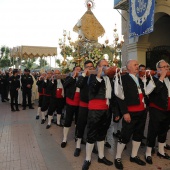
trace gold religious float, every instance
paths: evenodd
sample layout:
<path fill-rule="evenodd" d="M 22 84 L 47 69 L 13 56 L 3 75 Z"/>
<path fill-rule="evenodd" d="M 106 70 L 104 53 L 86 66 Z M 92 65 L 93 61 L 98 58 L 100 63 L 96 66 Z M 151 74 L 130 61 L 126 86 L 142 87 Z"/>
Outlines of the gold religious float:
<path fill-rule="evenodd" d="M 108 60 L 109 60 L 110 65 L 114 65 L 118 66 L 118 56 L 117 58 L 118 51 L 119 50 L 123 43 L 123 39 L 120 44 L 119 41 L 119 37 L 117 33 L 117 29 L 114 29 L 114 35 L 116 35 L 114 43 L 114 45 L 109 45 L 109 40 L 105 40 L 105 44 L 100 44 L 98 41 L 99 37 L 102 37 L 105 33 L 105 31 L 103 27 L 93 13 L 92 10 L 94 7 L 94 0 L 86 0 L 85 4 L 87 8 L 87 10 L 85 13 L 75 25 L 72 30 L 77 33 L 78 37 L 77 41 L 73 42 L 69 32 L 68 34 L 66 30 L 63 31 L 63 40 L 59 38 L 59 44 L 61 49 L 61 53 L 60 53 L 63 57 L 63 62 L 61 63 L 60 64 L 62 68 L 67 68 L 70 64 L 70 62 L 68 63 L 67 57 L 71 56 L 74 58 L 71 62 L 76 64 L 77 65 L 83 66 L 84 61 L 89 60 L 93 61 L 93 62 L 95 66 L 100 59 L 104 59 L 104 54 L 108 54 L 109 58 Z M 70 45 L 66 45 L 66 35 L 68 35 L 67 37 Z"/>

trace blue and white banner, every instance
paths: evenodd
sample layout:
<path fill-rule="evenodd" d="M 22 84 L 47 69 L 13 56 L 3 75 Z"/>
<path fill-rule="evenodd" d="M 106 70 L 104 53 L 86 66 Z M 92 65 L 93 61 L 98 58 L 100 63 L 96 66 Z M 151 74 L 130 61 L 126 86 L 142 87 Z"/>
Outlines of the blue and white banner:
<path fill-rule="evenodd" d="M 129 5 L 130 23 L 129 34 L 129 38 L 136 37 L 137 35 L 137 37 L 142 35 L 151 33 L 153 31 L 154 23 L 154 14 L 155 4 L 155 0 L 131 0 L 129 1 Z"/>

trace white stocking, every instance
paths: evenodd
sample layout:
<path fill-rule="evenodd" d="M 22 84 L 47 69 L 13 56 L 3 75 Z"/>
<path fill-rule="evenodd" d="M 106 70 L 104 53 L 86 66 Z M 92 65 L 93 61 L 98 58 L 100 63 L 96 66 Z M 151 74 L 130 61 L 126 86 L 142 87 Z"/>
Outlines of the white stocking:
<path fill-rule="evenodd" d="M 141 142 L 139 142 L 132 140 L 132 150 L 131 157 L 133 158 L 137 156 L 138 150 L 140 146 Z"/>
<path fill-rule="evenodd" d="M 63 142 L 67 142 L 67 138 L 69 130 L 69 127 L 64 127 L 63 130 Z"/>
<path fill-rule="evenodd" d="M 104 156 L 104 141 L 99 141 L 101 142 L 97 142 L 98 152 L 99 157 L 101 160 Z"/>
<path fill-rule="evenodd" d="M 94 145 L 95 144 L 86 143 L 86 159 L 87 161 L 91 161 L 91 156 Z"/>

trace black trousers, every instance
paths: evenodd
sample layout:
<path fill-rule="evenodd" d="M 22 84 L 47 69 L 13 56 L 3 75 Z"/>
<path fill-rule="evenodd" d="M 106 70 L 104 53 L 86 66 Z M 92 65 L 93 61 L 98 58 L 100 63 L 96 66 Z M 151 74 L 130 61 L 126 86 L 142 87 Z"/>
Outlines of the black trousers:
<path fill-rule="evenodd" d="M 97 141 L 101 141 L 105 140 L 107 133 L 107 131 L 110 125 L 111 121 L 111 112 L 109 112 L 109 108 L 108 110 L 89 110 L 88 114 L 87 125 L 87 142 L 92 144 L 96 142 Z"/>
<path fill-rule="evenodd" d="M 149 110 L 149 117 L 150 115 L 148 128 L 147 141 L 147 146 L 150 147 L 155 147 L 156 137 L 158 137 L 158 142 L 163 143 L 166 141 L 167 133 L 169 129 L 170 119 L 170 111 L 162 111 L 155 108 L 150 107 Z"/>
<path fill-rule="evenodd" d="M 44 96 L 43 98 L 41 110 L 43 112 L 47 110 L 49 106 L 50 102 L 51 96 Z"/>
<path fill-rule="evenodd" d="M 38 107 L 42 107 L 42 104 L 44 96 L 43 95 L 39 95 L 38 106 Z"/>
<path fill-rule="evenodd" d="M 123 117 L 122 122 L 122 127 L 121 131 L 120 142 L 125 143 L 123 144 L 127 144 L 129 141 L 132 135 L 132 140 L 139 142 L 141 142 L 142 138 L 143 138 L 143 134 L 145 126 L 145 125 L 147 114 L 146 110 L 138 112 L 131 112 L 129 113 L 131 117 L 131 122 L 129 123 L 127 123 L 124 119 Z"/>
<path fill-rule="evenodd" d="M 8 99 L 9 91 L 9 86 L 8 84 L 5 88 L 5 99 Z"/>
<path fill-rule="evenodd" d="M 11 106 L 11 109 L 14 109 L 14 103 L 15 101 L 15 106 L 17 110 L 18 108 L 18 91 L 14 89 L 15 90 L 10 90 Z"/>
<path fill-rule="evenodd" d="M 79 107 L 80 106 L 74 106 L 67 104 L 66 105 L 66 113 L 64 127 L 71 127 L 72 122 L 73 118 L 74 114 L 75 116 L 75 124 L 77 124 L 78 113 Z"/>
<path fill-rule="evenodd" d="M 78 121 L 77 119 L 76 134 L 77 132 L 76 137 L 79 138 L 83 138 L 85 129 L 86 128 L 88 113 L 88 107 L 80 107 L 79 105 Z"/>
<path fill-rule="evenodd" d="M 28 106 L 31 107 L 32 107 L 31 98 L 32 94 L 32 90 L 30 89 L 24 89 L 23 87 L 22 91 L 23 103 L 23 107 L 26 107 L 27 103 L 26 102 L 26 98 L 28 98 Z"/>
<path fill-rule="evenodd" d="M 5 89 L 4 91 L 5 87 L 3 86 L 1 86 L 1 100 L 4 101 L 5 97 Z"/>
<path fill-rule="evenodd" d="M 62 114 L 62 110 L 64 107 L 64 98 L 57 98 L 51 97 L 50 102 L 48 109 L 48 113 L 47 114 L 51 116 L 52 116 L 55 111 L 58 112 L 56 113 L 61 115 Z"/>

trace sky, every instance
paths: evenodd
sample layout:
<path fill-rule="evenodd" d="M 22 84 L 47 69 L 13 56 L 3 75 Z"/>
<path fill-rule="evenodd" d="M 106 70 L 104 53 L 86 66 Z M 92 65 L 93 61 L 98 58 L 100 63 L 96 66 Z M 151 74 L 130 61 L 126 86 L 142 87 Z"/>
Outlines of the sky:
<path fill-rule="evenodd" d="M 77 34 L 72 31 L 74 26 L 77 22 L 84 14 L 87 10 L 85 6 L 85 0 L 0 0 L 0 46 L 4 45 L 10 47 L 18 46 L 22 45 L 39 46 L 47 46 L 58 47 L 58 39 L 63 37 L 63 28 L 71 32 L 71 36 L 73 40 L 77 39 Z M 113 9 L 114 0 L 94 0 L 95 4 L 94 10 L 92 11 L 98 20 L 104 28 L 106 33 L 99 41 L 103 41 L 103 43 L 107 36 L 110 40 L 110 42 L 113 41 L 113 29 L 116 22 L 118 28 L 120 33 L 121 17 L 117 10 Z"/>
<path fill-rule="evenodd" d="M 59 38 L 63 38 L 63 30 L 70 31 L 71 37 L 73 41 L 77 40 L 78 34 L 73 32 L 73 28 L 78 21 L 84 14 L 87 10 L 85 4 L 86 0 L 0 0 L 0 47 L 5 45 L 10 48 L 18 46 L 26 45 L 31 46 L 39 46 L 56 47 L 58 52 L 57 58 L 61 59 L 59 44 Z M 103 37 L 98 39 L 101 44 L 108 38 L 110 44 L 113 44 L 113 29 L 117 23 L 118 33 L 121 34 L 121 16 L 117 10 L 113 9 L 114 0 L 94 0 L 94 8 L 92 11 L 95 16 L 104 28 L 105 29 L 105 33 Z M 54 67 L 54 59 L 53 59 L 47 62 Z M 69 44 L 68 40 L 65 44 Z"/>

